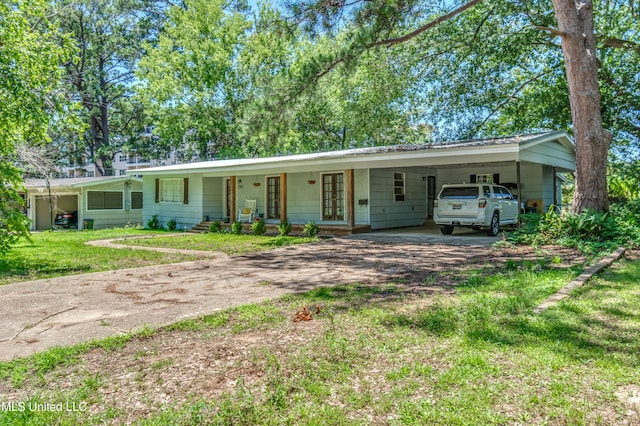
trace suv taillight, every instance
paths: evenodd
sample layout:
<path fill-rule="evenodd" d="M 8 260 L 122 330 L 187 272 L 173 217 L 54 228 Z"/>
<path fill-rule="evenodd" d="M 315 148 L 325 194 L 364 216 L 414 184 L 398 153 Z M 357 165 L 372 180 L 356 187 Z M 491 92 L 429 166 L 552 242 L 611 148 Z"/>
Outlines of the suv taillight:
<path fill-rule="evenodd" d="M 437 208 L 438 206 L 438 200 L 436 200 L 438 199 L 434 200 L 434 208 Z"/>
<path fill-rule="evenodd" d="M 485 208 L 487 205 L 487 200 L 483 198 L 481 198 L 478 200 L 479 208 Z"/>

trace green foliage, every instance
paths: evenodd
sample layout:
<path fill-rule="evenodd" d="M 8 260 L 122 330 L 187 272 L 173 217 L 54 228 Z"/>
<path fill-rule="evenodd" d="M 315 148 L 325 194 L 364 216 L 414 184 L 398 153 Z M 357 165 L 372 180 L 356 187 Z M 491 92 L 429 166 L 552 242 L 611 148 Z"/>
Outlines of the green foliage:
<path fill-rule="evenodd" d="M 236 112 L 248 88 L 234 68 L 234 62 L 250 24 L 236 8 L 239 3 L 222 0 L 205 1 L 201 0 L 187 0 L 179 5 L 169 7 L 157 44 L 144 44 L 147 54 L 140 62 L 138 77 L 146 84 L 138 86 L 139 99 L 153 115 L 156 126 L 155 131 L 164 145 L 174 140 L 182 144 L 180 153 L 184 159 L 207 158 L 217 154 L 229 154 L 242 147 L 234 145 L 234 121 L 240 114 Z"/>
<path fill-rule="evenodd" d="M 614 202 L 623 202 L 631 200 L 636 200 L 640 199 L 640 160 L 636 160 L 631 162 L 627 162 L 618 160 L 614 160 L 609 163 L 607 179 L 608 187 L 608 192 L 610 200 Z"/>
<path fill-rule="evenodd" d="M 611 250 L 621 245 L 636 247 L 640 247 L 640 202 L 612 204 L 611 213 L 602 213 L 588 210 L 579 214 L 558 214 L 552 209 L 543 214 L 531 213 L 521 216 L 521 227 L 509 235 L 509 240 L 521 244 L 543 245 L 556 244 L 578 248 L 587 253 L 594 254 L 604 250 Z"/>
<path fill-rule="evenodd" d="M 153 142 L 150 138 L 141 136 L 145 131 L 145 126 L 149 125 L 141 104 L 133 99 L 135 76 L 134 71 L 139 60 L 145 52 L 143 42 L 153 42 L 164 19 L 162 2 L 143 0 L 102 1 L 97 3 L 93 0 L 59 0 L 51 2 L 53 11 L 63 31 L 71 33 L 77 50 L 65 64 L 68 84 L 65 90 L 69 97 L 82 100 L 79 115 L 88 128 L 84 133 L 63 133 L 58 136 L 62 156 L 72 164 L 80 157 L 90 153 L 100 173 L 113 172 L 112 163 L 114 155 L 121 149 L 142 154 L 158 154 L 157 149 L 149 144 Z"/>
<path fill-rule="evenodd" d="M 18 193 L 22 188 L 22 174 L 15 166 L 15 147 L 21 144 L 48 141 L 48 130 L 66 121 L 72 106 L 59 92 L 62 74 L 59 64 L 66 62 L 71 51 L 67 36 L 59 31 L 48 18 L 46 1 L 41 0 L 0 2 L 0 103 L 1 107 L 0 122 L 0 255 L 4 254 L 23 236 L 29 235 L 28 222 L 22 213 L 23 203 Z"/>
<path fill-rule="evenodd" d="M 258 219 L 260 220 L 255 221 L 251 224 L 251 228 L 253 235 L 264 235 L 266 232 L 266 224 L 264 220 L 262 219 Z"/>
<path fill-rule="evenodd" d="M 209 226 L 209 233 L 220 233 L 222 230 L 222 225 L 220 221 L 213 221 Z"/>
<path fill-rule="evenodd" d="M 155 230 L 162 229 L 162 225 L 161 225 L 157 214 L 154 214 L 151 219 L 150 218 L 147 222 L 147 228 L 153 230 Z"/>
<path fill-rule="evenodd" d="M 288 218 L 287 219 L 279 224 L 278 223 L 277 229 L 280 236 L 286 236 L 291 232 L 292 228 L 292 226 Z"/>
<path fill-rule="evenodd" d="M 242 228 L 242 223 L 238 222 L 234 222 L 231 226 L 231 234 L 236 235 L 241 235 L 243 227 Z"/>
<path fill-rule="evenodd" d="M 305 224 L 303 231 L 303 235 L 313 238 L 318 236 L 319 230 L 318 226 L 314 221 L 310 221 Z"/>
<path fill-rule="evenodd" d="M 177 225 L 177 223 L 175 219 L 173 218 L 167 222 L 167 228 L 169 231 L 173 231 L 176 229 Z"/>

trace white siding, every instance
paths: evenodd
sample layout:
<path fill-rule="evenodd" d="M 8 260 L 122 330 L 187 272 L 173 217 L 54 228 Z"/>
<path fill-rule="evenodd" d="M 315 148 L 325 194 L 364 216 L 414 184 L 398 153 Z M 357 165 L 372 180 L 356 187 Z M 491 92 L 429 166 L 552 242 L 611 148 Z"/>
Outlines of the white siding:
<path fill-rule="evenodd" d="M 354 198 L 355 220 L 355 224 L 369 224 L 370 201 L 369 186 L 369 169 L 354 170 Z M 362 199 L 363 204 L 359 204 Z M 366 199 L 366 205 L 364 203 Z"/>
<path fill-rule="evenodd" d="M 563 145 L 555 141 L 552 141 L 531 146 L 523 150 L 520 156 L 521 161 L 531 162 L 564 168 L 571 170 L 575 169 L 575 156 L 567 150 Z"/>
<path fill-rule="evenodd" d="M 427 175 L 427 170 L 423 168 L 390 168 L 388 169 L 371 169 L 370 174 L 370 216 L 372 229 L 378 229 L 422 225 L 425 221 L 427 216 L 426 207 L 426 181 L 422 179 Z M 394 172 L 405 172 L 405 201 L 395 201 L 393 192 L 394 182 Z"/>
<path fill-rule="evenodd" d="M 143 175 L 143 182 L 144 194 L 143 196 L 144 212 L 143 219 L 145 225 L 156 213 L 162 226 L 166 227 L 167 222 L 172 219 L 176 219 L 178 230 L 189 229 L 202 221 L 203 213 L 203 179 L 201 174 L 187 174 L 179 176 L 182 178 L 189 178 L 188 191 L 189 200 L 188 204 L 178 203 L 155 203 L 155 180 L 156 176 L 150 175 Z"/>
<path fill-rule="evenodd" d="M 78 228 L 82 230 L 85 219 L 93 219 L 93 229 L 101 229 L 117 227 L 123 227 L 129 225 L 134 226 L 143 225 L 144 194 L 143 197 L 143 209 L 130 209 L 131 192 L 143 192 L 143 184 L 133 180 L 130 185 L 126 185 L 125 182 L 121 182 L 110 183 L 102 185 L 92 185 L 81 188 L 82 199 L 78 219 Z M 91 210 L 88 209 L 88 198 L 87 193 L 91 191 L 116 191 L 122 193 L 123 197 L 123 209 Z"/>
<path fill-rule="evenodd" d="M 317 223 L 322 223 L 321 199 L 322 195 L 322 181 L 320 172 L 313 172 L 309 173 L 292 173 L 288 174 L 287 181 L 288 193 L 287 198 L 288 202 L 287 209 L 289 220 L 293 223 L 305 223 L 312 220 Z M 316 181 L 312 185 L 308 181 Z"/>

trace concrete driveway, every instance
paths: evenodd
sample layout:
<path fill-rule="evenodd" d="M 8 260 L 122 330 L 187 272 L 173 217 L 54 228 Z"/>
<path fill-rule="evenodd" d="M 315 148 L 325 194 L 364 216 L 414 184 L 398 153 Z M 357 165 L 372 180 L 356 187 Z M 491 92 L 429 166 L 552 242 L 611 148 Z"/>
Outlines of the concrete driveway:
<path fill-rule="evenodd" d="M 437 244 L 474 246 L 489 247 L 494 243 L 503 239 L 503 235 L 502 231 L 498 236 L 493 237 L 487 236 L 486 231 L 476 231 L 465 228 L 455 228 L 453 234 L 449 235 L 443 235 L 440 231 L 440 227 L 431 221 L 429 221 L 423 226 L 419 226 L 376 231 L 369 233 L 353 235 L 345 238 L 376 241 L 395 242 L 407 242 Z"/>
<path fill-rule="evenodd" d="M 498 239 L 474 234 L 443 236 L 416 228 L 358 235 L 241 256 L 204 257 L 198 261 L 61 277 L 2 286 L 2 314 L 0 318 L 0 361 L 29 355 L 54 346 L 69 345 L 132 331 L 147 324 L 155 327 L 241 305 L 276 298 L 287 293 L 307 291 L 316 287 L 355 282 L 368 283 L 388 282 L 400 278 L 422 285 L 420 278 L 434 271 L 473 266 L 497 257 L 487 246 Z"/>

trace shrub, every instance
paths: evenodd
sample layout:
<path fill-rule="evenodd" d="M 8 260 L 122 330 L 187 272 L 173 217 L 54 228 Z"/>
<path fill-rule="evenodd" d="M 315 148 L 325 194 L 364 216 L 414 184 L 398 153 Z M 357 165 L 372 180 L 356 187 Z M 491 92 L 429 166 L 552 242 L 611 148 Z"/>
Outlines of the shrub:
<path fill-rule="evenodd" d="M 305 224 L 303 232 L 303 235 L 305 235 L 312 238 L 317 236 L 319 232 L 319 229 L 317 225 L 314 221 L 310 221 Z"/>
<path fill-rule="evenodd" d="M 286 220 L 279 224 L 277 227 L 278 232 L 280 236 L 286 236 L 290 233 L 292 228 L 291 224 L 287 218 Z"/>
<path fill-rule="evenodd" d="M 154 214 L 151 219 L 147 221 L 147 227 L 150 229 L 161 229 L 162 227 L 159 221 L 158 216 L 157 214 Z"/>
<path fill-rule="evenodd" d="M 220 233 L 222 230 L 221 222 L 219 221 L 213 221 L 209 226 L 209 233 Z"/>
<path fill-rule="evenodd" d="M 253 235 L 264 235 L 266 232 L 266 225 L 265 220 L 261 219 L 257 221 L 255 221 L 251 224 L 251 228 Z"/>
<path fill-rule="evenodd" d="M 632 247 L 640 246 L 639 210 L 634 203 L 612 205 L 611 212 L 605 213 L 588 210 L 578 214 L 558 214 L 551 209 L 547 212 L 537 217 L 526 215 L 521 216 L 522 227 L 509 235 L 509 240 L 519 244 L 543 245 L 548 244 L 559 244 L 564 246 L 577 248 L 586 253 L 594 253 L 611 250 L 620 245 L 628 245 Z"/>
<path fill-rule="evenodd" d="M 231 226 L 231 233 L 235 235 L 241 235 L 242 233 L 242 224 L 239 222 L 234 222 Z"/>
<path fill-rule="evenodd" d="M 167 222 L 167 226 L 168 230 L 173 231 L 176 229 L 177 225 L 177 223 L 175 219 L 173 218 Z"/>

